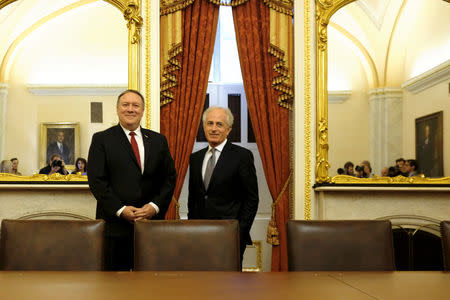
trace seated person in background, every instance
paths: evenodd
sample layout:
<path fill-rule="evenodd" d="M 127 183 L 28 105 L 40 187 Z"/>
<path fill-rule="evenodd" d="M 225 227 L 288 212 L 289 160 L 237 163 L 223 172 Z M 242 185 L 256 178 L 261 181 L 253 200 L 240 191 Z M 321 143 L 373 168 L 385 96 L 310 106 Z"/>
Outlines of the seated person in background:
<path fill-rule="evenodd" d="M 44 174 L 51 175 L 55 173 L 59 173 L 63 175 L 67 175 L 68 173 L 67 169 L 65 167 L 64 161 L 63 161 L 61 156 L 58 154 L 52 154 L 50 158 L 49 163 L 46 167 L 42 168 L 39 172 L 39 174 Z"/>
<path fill-rule="evenodd" d="M 81 173 L 81 175 L 87 175 L 87 163 L 86 159 L 80 157 L 76 159 L 75 165 L 75 169 L 72 173 L 72 174 L 76 174 Z"/>
<path fill-rule="evenodd" d="M 19 162 L 17 158 L 11 158 L 11 160 L 10 160 L 12 164 L 12 172 L 10 173 L 17 175 L 22 175 L 21 172 L 18 171 L 18 166 Z"/>
<path fill-rule="evenodd" d="M 357 174 L 356 176 L 360 178 L 369 178 L 373 177 L 372 170 L 371 166 L 369 161 L 365 160 L 366 161 L 362 161 L 360 165 L 355 168 L 357 172 Z"/>
<path fill-rule="evenodd" d="M 391 177 L 395 177 L 399 175 L 400 174 L 397 169 L 396 167 L 392 166 L 390 168 L 389 166 L 388 172 L 388 176 Z"/>
<path fill-rule="evenodd" d="M 3 160 L 0 164 L 0 173 L 12 173 L 12 165 L 11 161 L 7 160 Z"/>
<path fill-rule="evenodd" d="M 395 168 L 396 168 L 397 175 L 401 175 L 407 177 L 407 173 L 403 173 L 402 169 L 404 168 L 405 161 L 406 160 L 402 158 L 398 158 L 397 160 L 396 158 L 396 164 Z"/>
<path fill-rule="evenodd" d="M 389 169 L 388 167 L 384 167 L 383 169 L 382 167 L 381 173 L 381 177 L 388 177 L 389 175 Z"/>
<path fill-rule="evenodd" d="M 418 170 L 418 165 L 415 159 L 408 159 L 405 163 L 405 169 L 407 172 L 407 177 L 417 176 L 419 175 Z"/>
<path fill-rule="evenodd" d="M 344 164 L 344 175 L 355 176 L 354 169 L 354 164 L 351 162 L 349 161 Z"/>

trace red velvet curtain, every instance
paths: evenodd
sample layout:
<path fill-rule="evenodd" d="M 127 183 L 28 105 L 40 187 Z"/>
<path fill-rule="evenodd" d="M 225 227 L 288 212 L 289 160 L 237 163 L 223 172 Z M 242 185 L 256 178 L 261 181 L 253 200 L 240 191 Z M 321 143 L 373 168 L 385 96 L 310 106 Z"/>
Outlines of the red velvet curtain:
<path fill-rule="evenodd" d="M 178 85 L 172 88 L 174 95 L 173 101 L 161 107 L 160 116 L 161 133 L 167 137 L 170 151 L 174 158 L 177 175 L 174 197 L 177 201 L 180 195 L 189 162 L 189 157 L 192 151 L 199 125 L 206 95 L 207 86 L 215 39 L 218 20 L 219 6 L 212 4 L 205 0 L 196 0 L 193 4 L 184 9 L 182 16 L 182 51 L 177 57 L 181 64 L 181 70 L 175 71 L 178 81 Z M 177 213 L 176 202 L 172 200 L 168 211 L 165 219 L 177 219 Z"/>
<path fill-rule="evenodd" d="M 233 13 L 238 50 L 249 112 L 270 193 L 275 202 L 289 178 L 290 170 L 289 141 L 289 110 L 278 105 L 279 92 L 273 89 L 272 84 L 274 78 L 278 75 L 273 67 L 277 59 L 269 54 L 270 38 L 269 7 L 259 0 L 250 0 L 244 4 L 233 7 Z M 289 217 L 289 194 L 287 189 L 281 196 L 275 208 L 275 218 L 279 233 L 279 245 L 273 245 L 272 252 L 272 271 L 287 271 L 286 223 Z"/>

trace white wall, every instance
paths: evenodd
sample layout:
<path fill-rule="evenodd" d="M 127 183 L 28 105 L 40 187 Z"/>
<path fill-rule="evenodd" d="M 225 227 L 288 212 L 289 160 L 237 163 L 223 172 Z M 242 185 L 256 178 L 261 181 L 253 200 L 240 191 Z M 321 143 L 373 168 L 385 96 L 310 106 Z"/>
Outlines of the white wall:
<path fill-rule="evenodd" d="M 19 169 L 24 175 L 29 175 L 39 170 L 40 122 L 80 122 L 80 156 L 87 157 L 92 132 L 109 127 L 117 120 L 115 109 L 116 96 L 103 96 L 75 95 L 41 96 L 34 95 L 27 90 L 27 83 L 65 86 L 80 85 L 127 85 L 128 70 L 127 65 L 127 28 L 121 12 L 116 8 L 105 2 L 99 1 L 70 11 L 57 17 L 31 33 L 20 45 L 12 63 L 9 75 L 9 83 L 7 112 L 5 158 L 18 157 L 20 162 Z M 103 102 L 103 124 L 90 124 L 90 102 Z"/>

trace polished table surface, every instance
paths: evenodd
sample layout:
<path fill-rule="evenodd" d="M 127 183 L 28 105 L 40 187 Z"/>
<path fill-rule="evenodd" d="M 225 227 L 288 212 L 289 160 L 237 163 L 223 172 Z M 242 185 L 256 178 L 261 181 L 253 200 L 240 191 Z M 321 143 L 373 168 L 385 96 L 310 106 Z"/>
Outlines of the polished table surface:
<path fill-rule="evenodd" d="M 450 273 L 438 272 L 295 272 L 269 273 L 209 272 L 78 272 L 0 271 L 0 297 L 5 300 L 10 299 L 137 299 L 202 299 L 354 299 L 450 299 Z"/>

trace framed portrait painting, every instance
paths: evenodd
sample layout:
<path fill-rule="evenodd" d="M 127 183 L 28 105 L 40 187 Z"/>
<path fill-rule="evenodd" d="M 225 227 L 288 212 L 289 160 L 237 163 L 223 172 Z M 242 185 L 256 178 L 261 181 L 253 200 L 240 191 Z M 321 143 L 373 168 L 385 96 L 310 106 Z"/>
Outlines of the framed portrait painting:
<path fill-rule="evenodd" d="M 418 165 L 419 173 L 423 174 L 427 177 L 440 177 L 444 176 L 443 171 L 443 111 L 434 113 L 415 119 L 416 133 L 416 158 Z"/>
<path fill-rule="evenodd" d="M 40 154 L 40 161 L 39 163 L 41 168 L 48 164 L 52 155 L 57 154 L 61 156 L 67 168 L 71 169 L 74 168 L 75 160 L 79 156 L 80 152 L 79 126 L 78 122 L 56 122 L 51 123 L 41 123 Z"/>

